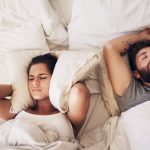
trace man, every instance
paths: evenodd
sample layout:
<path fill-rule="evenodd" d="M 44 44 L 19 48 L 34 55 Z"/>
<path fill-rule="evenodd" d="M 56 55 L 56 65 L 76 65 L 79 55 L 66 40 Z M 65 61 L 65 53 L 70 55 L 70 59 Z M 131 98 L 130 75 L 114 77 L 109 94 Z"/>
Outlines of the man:
<path fill-rule="evenodd" d="M 125 111 L 130 108 L 146 101 L 150 100 L 150 29 L 146 29 L 142 31 L 141 32 L 129 35 L 126 35 L 108 42 L 104 45 L 104 57 L 108 70 L 109 76 L 112 86 L 117 98 L 118 104 L 120 108 L 121 111 Z M 126 52 L 128 53 L 129 61 L 129 62 L 131 69 L 129 67 L 122 57 Z"/>

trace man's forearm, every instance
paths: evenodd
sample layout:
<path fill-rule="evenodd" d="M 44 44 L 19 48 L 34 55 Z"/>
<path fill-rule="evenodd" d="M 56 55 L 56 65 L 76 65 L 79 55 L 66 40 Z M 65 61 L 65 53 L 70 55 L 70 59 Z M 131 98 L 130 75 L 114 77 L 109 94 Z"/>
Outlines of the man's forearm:
<path fill-rule="evenodd" d="M 140 35 L 139 33 L 135 33 L 135 34 L 126 35 L 118 38 L 116 39 L 114 39 L 106 43 L 108 45 L 106 46 L 111 46 L 112 48 L 113 49 L 117 52 L 121 54 L 127 53 L 126 52 L 127 48 L 128 50 L 129 44 L 131 44 L 138 41 L 143 40 L 145 39 L 141 36 Z"/>
<path fill-rule="evenodd" d="M 4 85 L 0 84 L 0 98 L 5 98 L 3 97 L 10 96 L 12 93 L 12 86 L 10 85 Z"/>

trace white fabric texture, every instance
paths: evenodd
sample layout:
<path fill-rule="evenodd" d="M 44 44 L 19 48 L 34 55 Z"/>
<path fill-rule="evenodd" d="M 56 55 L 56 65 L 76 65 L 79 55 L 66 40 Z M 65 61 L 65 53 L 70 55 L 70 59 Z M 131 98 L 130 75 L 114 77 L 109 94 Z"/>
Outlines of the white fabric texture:
<path fill-rule="evenodd" d="M 91 130 L 84 132 L 83 136 L 81 136 L 81 142 L 80 144 L 84 146 L 86 150 L 96 150 L 100 149 L 105 150 L 141 150 L 141 149 L 145 150 L 149 150 L 150 144 L 150 137 L 149 139 L 150 134 L 149 130 L 150 122 L 150 112 L 149 106 L 150 108 L 150 102 L 148 101 L 127 110 L 127 111 L 122 113 L 120 117 L 116 116 L 111 118 L 107 121 L 103 127 L 102 126 L 98 126 Z"/>
<path fill-rule="evenodd" d="M 8 65 L 9 65 L 9 70 L 5 70 L 4 65 L 3 66 L 4 70 L 7 72 L 11 70 L 16 70 L 17 66 L 22 64 L 18 61 L 21 59 L 21 63 L 23 61 L 20 56 L 25 55 L 30 52 L 34 55 L 33 53 L 37 50 L 36 52 L 43 51 L 45 43 L 46 43 L 43 36 L 43 30 L 47 32 L 47 36 L 53 43 L 55 42 L 51 39 L 55 36 L 55 32 L 49 36 L 50 27 L 46 29 L 46 25 L 50 25 L 46 19 L 50 18 L 49 11 L 46 10 L 50 8 L 47 4 L 46 6 L 47 0 L 43 1 L 44 7 L 41 2 L 40 9 L 44 8 L 41 12 L 38 8 L 39 0 L 31 0 L 33 1 L 27 0 L 26 1 L 20 0 L 14 0 L 12 4 L 7 0 L 0 0 L 1 7 L 0 30 L 3 33 L 8 30 L 11 31 L 7 34 L 12 33 L 11 29 L 14 31 L 12 37 L 12 43 L 11 47 L 15 45 L 15 48 L 10 49 L 9 44 L 9 39 L 7 45 L 3 46 L 3 51 L 0 52 L 4 54 L 3 64 Z M 89 145 L 93 143 L 89 143 L 87 142 L 85 137 L 91 133 L 89 140 L 95 139 L 95 135 L 93 129 L 97 126 L 102 126 L 106 120 L 109 116 L 105 108 L 103 103 L 99 97 L 100 93 L 96 94 L 96 92 L 100 90 L 94 89 L 95 85 L 89 82 L 90 78 L 95 81 L 93 83 L 97 80 L 95 76 L 90 74 L 90 77 L 85 78 L 86 85 L 90 86 L 92 90 L 90 90 L 94 93 L 92 96 L 92 100 L 86 121 L 77 138 L 82 141 L 82 146 L 86 145 L 91 146 Z M 11 146 L 5 145 L 0 144 L 0 149 L 14 149 L 12 150 L 21 149 L 26 149 L 35 150 L 40 149 L 63 150 L 61 149 L 70 150 L 75 150 L 79 149 L 79 143 L 65 142 L 61 141 L 53 142 L 44 147 L 39 147 L 40 143 L 36 142 L 40 140 L 40 138 L 36 140 L 33 143 L 38 145 L 35 146 L 31 145 Z M 60 40 L 57 43 L 66 45 L 67 38 L 65 29 L 62 31 L 60 27 L 60 31 L 56 30 L 61 34 Z M 17 52 L 20 58 L 16 58 L 16 62 L 11 56 L 11 60 L 14 64 L 18 63 L 16 67 L 12 67 L 9 61 L 9 59 L 6 59 L 6 55 L 9 56 L 16 54 L 12 57 L 17 57 Z M 36 133 L 39 129 L 41 136 L 42 134 L 41 138 L 45 136 L 37 126 L 35 131 L 35 125 L 32 125 L 32 129 L 36 135 L 35 136 L 38 136 L 38 133 Z M 84 79 L 85 75 L 84 72 L 88 72 L 88 65 L 87 70 L 81 69 L 81 73 L 83 71 L 83 78 L 79 75 L 77 79 L 72 83 L 74 83 L 80 79 Z M 17 112 L 20 108 L 20 102 L 22 101 L 21 96 L 17 98 L 20 100 L 15 102 L 17 108 Z M 19 32 L 20 37 L 15 38 L 15 34 L 18 35 L 15 31 L 17 28 L 19 31 L 19 28 L 22 29 L 24 28 L 27 32 L 23 31 L 23 30 Z M 35 38 L 32 34 L 32 30 L 39 32 L 39 36 L 37 32 L 36 37 Z M 93 71 L 95 62 L 95 61 L 90 61 L 91 67 Z M 36 25 L 40 26 L 40 23 L 45 29 L 36 29 Z M 11 80 L 14 79 L 15 71 L 10 74 Z M 23 127 L 28 131 L 28 124 L 23 124 Z M 80 57 L 79 65 L 81 66 L 85 63 L 82 64 L 82 57 Z M 41 24 L 41 17 L 40 13 L 44 14 L 44 17 Z M 25 47 L 21 46 L 25 40 L 27 41 Z M 28 39 L 33 40 L 28 45 Z M 29 136 L 32 131 L 30 128 L 29 130 Z M 17 50 L 17 42 L 20 46 Z M 28 133 L 24 132 L 24 135 L 28 136 Z M 3 77 L 8 74 L 4 74 L 1 72 Z M 25 29 L 27 25 L 29 28 L 28 30 Z M 37 39 L 37 42 L 34 43 L 34 39 Z M 19 82 L 22 83 L 24 82 L 25 78 L 23 78 L 23 81 Z M 24 108 L 29 104 L 25 103 Z M 32 141 L 35 135 L 31 136 Z M 23 83 L 20 89 L 23 89 Z M 18 81 L 18 78 L 14 80 L 14 81 Z M 17 40 L 13 42 L 14 39 L 19 39 Z M 10 51 L 12 53 L 7 55 Z M 19 70 L 16 71 L 20 74 Z M 20 34 L 24 32 L 24 35 Z M 68 70 L 65 67 L 64 70 Z M 11 125 L 7 127 L 9 128 L 12 124 L 9 124 Z M 57 136 L 54 136 L 53 140 Z M 30 29 L 30 24 L 32 29 Z M 33 41 L 34 47 L 32 44 Z M 85 53 L 89 51 L 87 50 Z M 85 55 L 89 55 L 88 53 Z M 7 64 L 6 64 L 6 60 L 7 60 Z M 94 141 L 94 143 L 98 141 Z M 43 41 L 43 43 L 40 42 Z M 41 31 L 41 36 L 40 34 Z M 29 37 L 34 37 L 32 38 Z M 42 37 L 40 38 L 37 37 Z M 58 39 L 60 38 L 55 38 Z M 36 43 L 36 48 L 35 46 Z M 62 70 L 61 73 L 62 75 Z M 25 101 L 28 102 L 30 101 Z M 52 136 L 53 138 L 53 133 Z M 19 139 L 22 140 L 24 139 Z"/>
<path fill-rule="evenodd" d="M 116 116 L 120 115 L 120 111 L 119 107 L 115 98 L 114 92 L 112 88 L 112 87 L 108 74 L 107 68 L 105 63 L 104 58 L 102 58 L 100 63 L 99 64 L 99 77 L 100 83 L 98 84 L 102 85 L 100 87 L 101 91 L 101 95 L 107 109 L 107 110 L 111 116 Z M 103 55 L 103 52 L 100 54 Z"/>
<path fill-rule="evenodd" d="M 40 147 L 44 146 L 49 143 L 56 141 L 56 140 L 58 137 L 58 133 L 52 130 L 48 132 L 46 132 L 40 127 L 36 125 L 30 123 L 23 120 L 15 119 L 16 120 L 12 120 L 8 121 L 2 125 L 0 127 L 1 128 L 0 133 L 0 144 L 13 145 L 29 145 L 42 146 Z"/>
<path fill-rule="evenodd" d="M 6 150 L 10 149 L 13 150 L 21 150 L 19 149 L 24 150 L 78 150 L 79 148 L 79 144 L 77 143 L 68 142 L 60 141 L 55 141 L 57 142 L 53 142 L 49 144 L 46 144 L 48 145 L 42 147 L 29 145 L 12 146 L 10 146 L 1 144 L 3 145 L 0 145 L 0 147 L 1 149 Z"/>
<path fill-rule="evenodd" d="M 54 7 L 57 11 L 57 13 L 58 11 L 61 17 L 62 21 L 62 22 L 67 29 L 68 24 L 69 24 L 71 19 L 72 9 L 73 0 L 49 0 Z"/>
<path fill-rule="evenodd" d="M 1 61 L 0 68 L 2 68 L 0 76 L 1 83 L 6 84 L 12 84 L 13 86 L 13 90 L 14 90 L 11 101 L 12 103 L 11 112 L 16 113 L 23 109 L 27 108 L 28 106 L 32 104 L 32 100 L 28 92 L 27 83 L 27 71 L 26 73 L 27 66 L 32 57 L 37 56 L 37 55 L 49 52 L 47 44 L 45 38 L 44 32 L 41 25 L 39 21 L 32 21 L 34 22 L 29 22 L 25 24 L 17 26 L 18 27 L 9 28 L 0 32 L 0 46 L 1 54 L 0 52 L 1 57 Z"/>
<path fill-rule="evenodd" d="M 27 71 L 26 73 L 27 66 L 32 57 L 49 52 L 47 44 L 45 38 L 44 32 L 41 25 L 39 21 L 32 21 L 34 22 L 29 22 L 25 24 L 21 25 L 17 27 L 9 28 L 0 32 L 1 38 L 0 40 L 1 60 L 2 63 L 0 64 L 1 72 L 0 77 L 1 83 L 6 84 L 12 84 L 14 92 L 13 93 L 11 101 L 12 103 L 11 112 L 16 113 L 32 104 L 32 100 L 28 92 L 27 83 Z"/>
<path fill-rule="evenodd" d="M 41 115 L 31 114 L 27 112 L 23 111 L 22 111 L 15 117 L 18 119 L 38 126 L 44 130 L 47 134 L 51 134 L 49 133 L 52 129 L 55 133 L 57 133 L 55 140 L 72 141 L 70 140 L 74 139 L 74 135 L 72 126 L 66 115 L 67 114 L 58 113 L 50 115 Z"/>
<path fill-rule="evenodd" d="M 100 148 L 100 149 L 107 150 L 121 150 L 119 149 L 127 150 L 125 149 L 134 150 L 139 150 L 143 149 L 145 150 L 149 150 L 150 144 L 149 138 L 150 132 L 149 134 L 150 116 L 149 117 L 150 111 L 149 113 L 150 102 L 148 101 L 144 103 L 143 103 L 132 108 L 123 113 L 120 117 L 113 117 L 108 120 L 103 127 L 103 128 L 99 125 L 94 127 L 93 130 L 86 130 L 80 140 L 80 149 L 89 150 L 96 150 Z M 74 148 L 73 150 L 77 150 L 79 148 L 77 144 L 73 143 L 66 143 L 58 141 L 48 145 L 49 146 L 43 147 L 47 150 L 46 148 L 57 150 L 61 150 L 61 148 L 71 149 Z M 38 147 L 33 147 L 30 145 L 26 145 L 22 146 L 19 147 L 15 146 L 13 147 L 15 148 L 22 148 L 35 149 Z M 93 120 L 90 120 L 91 121 L 89 122 L 93 124 Z M 6 127 L 7 131 L 10 129 Z M 62 148 L 58 146 L 63 145 Z M 0 145 L 1 149 L 2 148 L 4 147 Z M 11 128 L 13 124 L 10 124 Z M 4 130 L 0 130 L 1 133 Z M 93 116 L 89 117 L 92 119 Z M 94 118 L 93 118 L 94 121 L 96 119 Z M 5 132 L 6 135 L 8 133 L 6 132 Z M 97 104 L 97 103 L 95 105 L 99 106 Z M 39 141 L 38 144 L 40 144 Z M 90 124 L 88 125 L 91 126 Z M 30 132 L 31 134 L 31 129 Z"/>
<path fill-rule="evenodd" d="M 121 118 L 115 116 L 106 122 L 109 116 L 109 115 L 104 106 L 108 103 L 108 109 L 113 103 L 115 107 L 111 107 L 110 114 L 114 114 L 116 112 L 117 108 L 113 98 L 113 94 L 105 66 L 101 61 L 100 66 L 100 75 L 101 79 L 99 83 L 102 88 L 99 93 L 92 94 L 89 112 L 85 122 L 77 137 L 80 143 L 80 149 L 78 144 L 69 142 L 57 141 L 42 147 L 39 142 L 40 139 L 45 136 L 43 132 L 37 133 L 36 132 L 42 130 L 32 125 L 32 128 L 36 137 L 40 134 L 42 136 L 38 139 L 38 144 L 34 140 L 34 147 L 31 142 L 31 145 L 11 146 L 0 144 L 0 149 L 6 150 L 11 149 L 16 150 L 21 149 L 38 150 L 36 149 L 55 150 L 75 150 L 79 149 L 90 150 L 100 150 L 98 149 L 107 150 L 122 150 L 126 149 L 139 150 L 143 149 L 145 150 L 149 150 L 149 134 L 149 102 L 144 103 L 141 105 L 137 106 L 122 114 Z M 129 32 L 149 27 L 149 0 L 131 0 L 133 1 L 125 0 L 114 1 L 106 0 L 74 0 L 73 11 L 73 16 L 69 27 L 70 41 L 70 47 L 75 50 L 85 48 L 101 47 L 105 41 Z M 0 0 L 1 7 L 0 12 L 0 31 L 3 31 L 15 27 L 16 28 L 27 22 L 31 22 L 35 19 L 41 17 L 39 9 L 38 10 L 39 0 L 13 0 L 13 4 L 8 0 Z M 6 53 L 8 50 L 9 42 L 6 41 L 7 45 L 1 45 L 3 51 L 0 51 L 1 58 L 0 61 L 0 83 L 11 83 L 7 81 L 8 76 L 6 68 Z M 60 70 L 59 75 L 63 75 L 63 71 L 69 69 L 65 66 L 67 68 L 59 68 Z M 63 36 L 65 42 L 67 38 L 66 34 L 60 37 L 61 40 L 57 43 L 62 43 Z M 44 7 L 48 5 L 40 5 L 40 8 L 45 10 L 51 7 Z M 42 18 L 45 28 L 48 23 L 44 20 L 50 17 Z M 53 132 L 51 135 L 52 141 L 57 137 Z M 39 49 L 43 49 L 44 44 L 35 42 L 39 47 L 39 43 L 42 47 Z M 31 48 L 30 46 L 26 49 L 35 51 L 35 47 Z M 19 45 L 25 40 L 20 40 L 21 38 L 17 41 Z M 28 129 L 28 124 L 23 124 L 24 128 Z M 56 106 L 61 107 L 58 100 Z M 88 85 L 92 85 L 91 88 L 96 86 L 91 84 L 85 83 Z M 12 125 L 11 123 L 6 130 L 7 131 Z M 22 49 L 17 49 L 19 51 L 26 48 L 19 47 Z M 33 131 L 29 128 L 29 134 Z M 24 135 L 28 135 L 28 132 L 24 132 Z M 67 33 L 63 29 L 62 33 Z M 17 44 L 12 42 L 12 46 Z M 4 34 L 0 36 L 3 39 Z M 43 35 L 37 35 L 36 40 L 39 36 Z M 104 104 L 102 100 L 105 100 L 105 105 Z M 46 0 L 42 2 L 46 4 Z M 49 27 L 46 31 L 50 31 Z M 68 79 L 64 81 L 68 83 Z M 102 126 L 106 123 L 104 127 L 103 129 Z M 15 37 L 13 35 L 12 41 Z M 29 34 L 28 38 L 31 39 Z M 12 48 L 11 51 L 16 49 Z M 113 9 L 110 9 L 111 5 Z M 46 12 L 42 13 L 46 15 Z M 112 100 L 111 104 L 109 100 Z M 4 132 L 1 129 L 0 132 Z M 28 44 L 24 45 L 28 46 Z"/>
<path fill-rule="evenodd" d="M 104 127 L 106 121 L 110 118 L 110 116 L 106 108 L 101 96 L 101 93 L 93 93 L 95 94 L 91 94 L 90 99 L 90 105 L 88 113 L 85 121 L 83 126 L 78 134 L 77 139 L 79 140 L 80 144 L 80 146 L 84 148 L 84 147 L 87 148 L 91 147 L 91 146 L 96 144 L 101 141 L 102 141 L 105 143 L 104 141 L 107 141 L 107 144 L 108 146 L 110 143 L 108 136 L 106 134 L 113 136 L 110 133 L 110 127 L 109 129 L 107 126 L 107 131 L 104 132 L 107 132 L 103 134 L 104 128 L 103 130 L 103 125 Z M 103 148 L 106 147 L 107 147 L 106 144 L 103 144 Z M 114 128 L 112 127 L 111 127 L 112 130 Z M 95 150 L 94 148 L 93 150 Z M 108 125 L 109 127 L 109 124 Z"/>
<path fill-rule="evenodd" d="M 92 50 L 84 50 L 80 51 L 70 51 L 62 53 L 58 58 L 51 80 L 50 84 L 50 88 L 49 93 L 52 104 L 58 109 L 62 112 L 66 112 L 68 109 L 68 105 L 69 93 L 71 88 L 76 82 L 81 81 L 86 79 L 90 73 L 91 72 L 92 72 L 99 63 L 101 58 L 100 51 L 96 50 L 90 51 Z"/>
<path fill-rule="evenodd" d="M 1 7 L 0 12 L 1 16 L 0 21 L 0 31 L 13 27 L 24 24 L 24 23 L 29 22 L 34 20 L 38 20 L 41 23 L 46 34 L 49 42 L 60 45 L 67 45 L 68 43 L 68 36 L 66 31 L 60 21 L 60 16 L 55 11 L 48 0 L 31 0 L 33 1 L 28 0 L 24 1 L 25 0 L 12 0 L 14 1 L 10 3 L 10 1 L 8 0 L 0 0 L 0 5 Z"/>
<path fill-rule="evenodd" d="M 26 23 L 26 24 L 11 28 L 4 30 L 3 29 L 0 33 L 0 71 L 1 69 L 0 78 L 0 83 L 3 84 L 10 84 L 9 74 L 7 69 L 7 65 L 6 61 L 7 53 L 9 53 L 13 51 L 23 51 L 27 50 L 27 51 L 32 49 L 37 50 L 35 49 L 44 50 L 48 50 L 48 47 L 46 42 L 45 37 L 41 24 L 37 21 L 33 21 L 33 22 Z"/>
<path fill-rule="evenodd" d="M 127 0 L 117 0 L 119 1 L 111 0 L 75 0 L 73 3 L 72 16 L 71 21 L 68 28 L 69 34 L 69 45 L 71 49 L 77 49 L 95 47 L 102 47 L 106 40 L 107 41 L 111 39 L 130 32 L 140 30 L 144 28 L 150 27 L 150 1 L 148 0 L 140 1 L 142 0 L 131 0 L 133 1 Z"/>
<path fill-rule="evenodd" d="M 56 141 L 73 142 L 75 141 L 73 133 L 73 130 L 70 123 L 64 114 L 59 113 L 57 114 L 43 116 L 30 114 L 23 111 L 18 114 L 15 119 L 7 121 L 0 126 L 0 144 L 6 145 L 17 146 L 32 146 L 34 150 L 35 149 L 41 149 L 45 148 Z"/>
<path fill-rule="evenodd" d="M 1 49 L 0 56 L 1 56 L 0 63 L 1 61 L 0 67 L 1 71 L 0 78 L 0 83 L 7 84 L 13 84 L 13 88 L 14 90 L 12 98 L 12 103 L 11 112 L 16 113 L 21 110 L 26 108 L 33 103 L 27 89 L 27 78 L 25 74 L 25 67 L 31 58 L 40 54 L 47 53 L 49 49 L 46 40 L 44 32 L 45 31 L 47 38 L 47 42 L 48 39 L 52 42 L 56 44 L 65 45 L 68 38 L 66 31 L 63 27 L 59 22 L 59 16 L 55 12 L 48 1 L 49 0 L 33 0 L 32 2 L 28 0 L 27 1 L 19 0 L 14 0 L 14 3 L 11 3 L 7 0 L 0 0 L 0 4 L 1 8 L 0 13 L 1 13 L 0 24 L 0 51 Z M 21 68 L 19 71 L 18 67 Z"/>
<path fill-rule="evenodd" d="M 39 21 L 33 21 L 31 22 L 26 23 L 22 25 L 21 25 L 11 28 L 5 29 L 7 30 L 2 30 L 0 33 L 0 51 L 3 52 L 7 52 L 14 51 L 19 50 L 17 51 L 32 49 L 41 49 L 45 50 L 46 48 L 48 51 L 48 47 L 47 44 L 45 40 L 44 29 L 43 31 L 42 26 Z"/>
<path fill-rule="evenodd" d="M 132 150 L 149 150 L 150 144 L 150 132 L 149 128 L 150 124 L 150 102 L 148 101 L 147 101 L 128 110 L 122 113 L 121 116 L 118 121 L 117 126 L 115 137 L 110 149 L 113 150 L 127 150 L 125 149 Z"/>

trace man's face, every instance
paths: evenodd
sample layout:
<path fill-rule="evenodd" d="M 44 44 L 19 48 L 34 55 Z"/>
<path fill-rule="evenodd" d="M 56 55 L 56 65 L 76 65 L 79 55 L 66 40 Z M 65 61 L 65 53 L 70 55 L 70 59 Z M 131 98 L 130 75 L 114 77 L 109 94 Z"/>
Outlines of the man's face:
<path fill-rule="evenodd" d="M 137 70 L 140 75 L 142 80 L 144 81 L 142 82 L 146 82 L 150 83 L 150 47 L 147 47 L 142 49 L 137 53 L 136 58 L 136 62 Z"/>

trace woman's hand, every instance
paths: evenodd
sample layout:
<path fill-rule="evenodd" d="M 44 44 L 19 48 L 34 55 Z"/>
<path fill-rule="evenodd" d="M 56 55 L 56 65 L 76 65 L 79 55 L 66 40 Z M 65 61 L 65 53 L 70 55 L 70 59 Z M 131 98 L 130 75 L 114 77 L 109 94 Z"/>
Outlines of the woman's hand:
<path fill-rule="evenodd" d="M 0 84 L 0 98 L 4 98 L 8 96 L 11 96 L 13 91 L 12 89 L 12 85 L 8 85 Z"/>
<path fill-rule="evenodd" d="M 143 30 L 139 33 L 139 34 L 142 39 L 145 40 L 150 40 L 150 28 L 148 28 Z"/>

